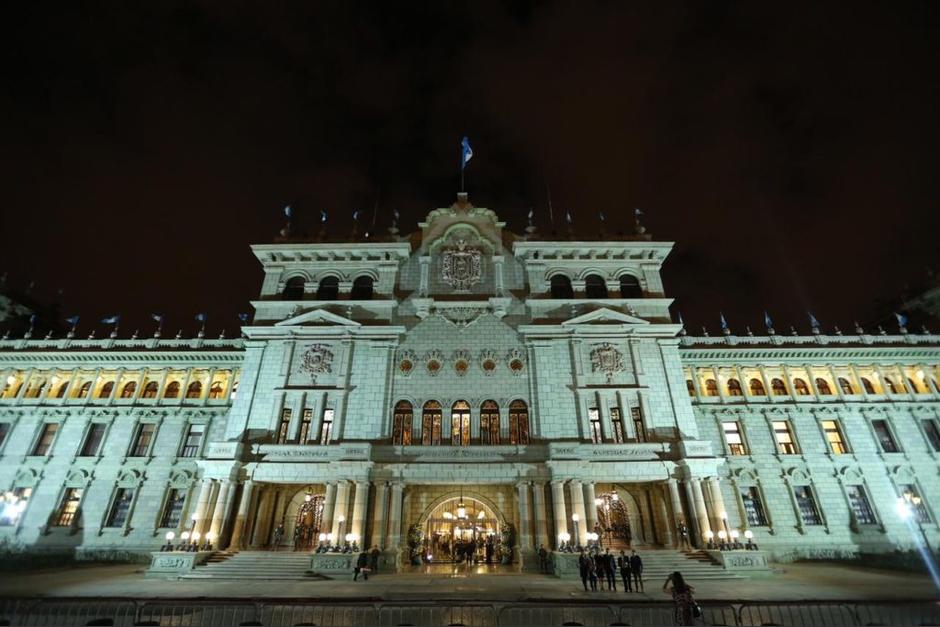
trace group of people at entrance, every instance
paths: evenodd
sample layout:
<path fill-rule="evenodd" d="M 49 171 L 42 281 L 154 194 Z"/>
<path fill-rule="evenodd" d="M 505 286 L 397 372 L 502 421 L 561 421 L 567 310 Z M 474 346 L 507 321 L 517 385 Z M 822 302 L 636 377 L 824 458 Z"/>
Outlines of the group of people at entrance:
<path fill-rule="evenodd" d="M 603 553 L 599 551 L 586 552 L 582 549 L 578 561 L 579 573 L 585 590 L 598 591 L 598 581 L 602 591 L 606 582 L 608 591 L 617 591 L 617 578 L 618 570 L 625 592 L 643 592 L 643 563 L 641 558 L 634 549 L 629 556 L 622 549 L 618 557 L 611 553 L 609 549 L 605 549 Z"/>

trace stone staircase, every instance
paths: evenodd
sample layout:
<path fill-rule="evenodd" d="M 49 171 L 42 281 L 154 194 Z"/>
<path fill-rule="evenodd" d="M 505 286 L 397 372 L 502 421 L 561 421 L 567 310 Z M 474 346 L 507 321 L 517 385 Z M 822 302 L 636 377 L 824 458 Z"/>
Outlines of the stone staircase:
<path fill-rule="evenodd" d="M 742 575 L 726 570 L 723 566 L 714 562 L 705 551 L 685 551 L 659 548 L 655 549 L 637 549 L 638 554 L 642 558 L 644 566 L 643 577 L 647 586 L 662 585 L 668 575 L 675 571 L 680 571 L 687 582 L 694 585 L 696 581 L 730 579 L 744 579 Z M 618 549 L 616 555 L 620 555 Z"/>
<path fill-rule="evenodd" d="M 288 580 L 292 581 L 322 579 L 322 577 L 308 573 L 311 566 L 311 556 L 309 552 L 276 551 L 244 551 L 236 553 L 218 552 L 212 556 L 206 564 L 196 567 L 191 574 L 183 575 L 183 579 L 219 579 L 242 580 Z"/>

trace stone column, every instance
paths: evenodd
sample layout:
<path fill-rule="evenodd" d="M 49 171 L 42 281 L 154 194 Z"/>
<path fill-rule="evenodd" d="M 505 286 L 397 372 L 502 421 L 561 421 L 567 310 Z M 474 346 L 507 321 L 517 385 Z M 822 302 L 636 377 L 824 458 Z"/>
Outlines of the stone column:
<path fill-rule="evenodd" d="M 657 503 L 658 509 L 659 517 L 662 522 L 662 535 L 660 539 L 661 543 L 665 546 L 674 545 L 674 532 L 675 525 L 670 519 L 666 502 L 666 496 L 663 490 L 653 490 L 651 495 L 653 500 Z"/>
<path fill-rule="evenodd" d="M 674 529 L 677 529 L 679 522 L 685 520 L 682 507 L 677 481 L 671 478 L 666 481 L 666 485 L 673 513 L 673 518 L 672 523 Z M 681 538 L 676 533 L 676 547 L 678 548 L 681 542 Z M 688 528 L 688 523 L 685 524 Z"/>
<path fill-rule="evenodd" d="M 225 480 L 220 482 L 220 486 L 213 513 L 209 530 L 213 535 L 213 544 L 217 543 L 219 539 L 219 533 L 222 527 L 223 521 L 227 511 L 227 505 L 230 505 L 229 495 L 232 487 L 232 481 Z"/>
<path fill-rule="evenodd" d="M 562 533 L 567 533 L 568 527 L 564 493 L 564 486 L 562 481 L 554 481 L 551 483 L 554 520 L 555 527 L 554 532 L 553 545 L 557 548 L 562 543 L 558 536 Z"/>
<path fill-rule="evenodd" d="M 700 480 L 699 478 L 691 478 L 690 481 L 694 504 L 695 514 L 697 519 L 701 541 L 703 542 L 707 541 L 707 533 L 712 530 L 709 519 Z"/>
<path fill-rule="evenodd" d="M 544 484 L 539 482 L 532 483 L 533 493 L 533 503 L 535 526 L 535 545 L 546 545 L 546 550 L 550 550 L 553 544 L 548 537 L 544 493 Z"/>
<path fill-rule="evenodd" d="M 363 533 L 365 529 L 369 489 L 370 485 L 368 481 L 359 481 L 355 483 L 355 491 L 353 511 L 350 532 L 356 537 L 356 541 L 362 546 L 364 540 Z"/>
<path fill-rule="evenodd" d="M 711 496 L 711 500 L 714 511 L 712 513 L 713 528 L 717 530 L 723 530 L 728 531 L 725 521 L 727 517 L 727 513 L 724 504 L 718 477 L 713 476 L 708 478 L 709 489 Z"/>
<path fill-rule="evenodd" d="M 349 484 L 345 481 L 341 481 L 337 484 L 335 504 L 333 514 L 332 527 L 332 531 L 335 546 L 344 544 L 344 536 L 348 527 L 345 520 L 348 509 L 348 500 Z"/>
<path fill-rule="evenodd" d="M 519 512 L 519 539 L 518 543 L 522 551 L 529 551 L 532 547 L 531 524 L 529 501 L 529 483 L 525 481 L 516 483 Z"/>
<path fill-rule="evenodd" d="M 253 480 L 246 480 L 243 485 L 241 497 L 230 541 L 228 546 L 235 549 L 241 549 L 242 537 L 246 525 L 253 489 Z"/>
<path fill-rule="evenodd" d="M 389 523 L 388 534 L 386 544 L 386 549 L 398 549 L 401 543 L 402 507 L 403 491 L 403 484 L 400 482 L 391 482 L 391 492 L 389 504 Z"/>
<path fill-rule="evenodd" d="M 386 537 L 386 517 L 387 483 L 383 481 L 375 482 L 375 501 L 373 507 L 373 523 L 371 537 L 371 545 L 377 545 L 381 549 L 385 549 Z"/>
<path fill-rule="evenodd" d="M 333 514 L 334 510 L 337 487 L 335 482 L 330 482 L 325 485 L 324 505 L 321 516 L 321 520 L 319 532 L 329 534 L 332 530 L 332 522 L 334 518 Z"/>
<path fill-rule="evenodd" d="M 195 522 L 189 529 L 201 532 L 205 518 L 206 518 L 209 501 L 213 487 L 213 481 L 205 477 L 202 482 L 195 511 L 193 515 Z"/>
<path fill-rule="evenodd" d="M 596 497 L 595 485 L 592 481 L 584 484 L 586 518 L 586 527 L 589 532 L 593 532 L 597 521 L 597 507 L 595 503 Z"/>
<path fill-rule="evenodd" d="M 576 524 L 577 532 L 576 537 L 572 539 L 576 544 L 585 545 L 587 540 L 586 536 L 587 530 L 586 515 L 584 501 L 583 485 L 577 480 L 572 480 L 569 484 L 569 488 L 572 504 L 572 521 L 574 521 L 574 515 L 579 516 Z"/>

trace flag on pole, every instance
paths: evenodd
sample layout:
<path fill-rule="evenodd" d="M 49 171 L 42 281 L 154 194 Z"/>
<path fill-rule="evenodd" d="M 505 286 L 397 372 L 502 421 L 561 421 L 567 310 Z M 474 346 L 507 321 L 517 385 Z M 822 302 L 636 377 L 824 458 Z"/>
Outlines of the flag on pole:
<path fill-rule="evenodd" d="M 768 329 L 773 327 L 773 323 L 767 311 L 765 309 L 764 314 L 764 321 L 765 327 L 769 328 Z"/>
<path fill-rule="evenodd" d="M 638 208 L 634 208 L 634 215 L 637 216 L 643 215 L 643 211 L 642 210 Z"/>
<path fill-rule="evenodd" d="M 161 325 L 164 319 L 164 315 L 162 314 L 151 314 L 151 319 Z"/>
<path fill-rule="evenodd" d="M 461 170 L 465 169 L 466 166 L 473 156 L 473 152 L 471 147 L 469 141 L 468 137 L 464 136 L 461 142 Z"/>
<path fill-rule="evenodd" d="M 603 211 L 600 211 L 599 214 L 599 218 L 601 222 L 604 222 L 605 220 L 605 215 Z"/>
<path fill-rule="evenodd" d="M 74 328 L 78 323 L 80 319 L 79 315 L 75 315 L 70 317 L 65 320 L 70 326 Z"/>
<path fill-rule="evenodd" d="M 899 327 L 907 327 L 908 321 L 908 317 L 902 314 L 895 312 L 894 315 L 896 317 Z"/>
<path fill-rule="evenodd" d="M 681 326 L 684 328 L 684 321 L 681 312 L 677 312 L 678 322 L 680 325 Z"/>
<path fill-rule="evenodd" d="M 818 320 L 817 320 L 813 314 L 813 313 L 808 311 L 807 314 L 809 318 L 811 326 L 813 329 L 817 329 L 821 327 L 821 325 Z"/>
<path fill-rule="evenodd" d="M 356 211 L 355 209 L 352 215 L 352 219 L 355 221 L 359 221 L 358 220 L 360 212 L 358 209 Z"/>
<path fill-rule="evenodd" d="M 195 321 L 202 323 L 206 322 L 208 316 L 204 313 L 198 313 L 195 317 Z"/>
<path fill-rule="evenodd" d="M 327 219 L 327 213 L 325 210 L 321 210 L 321 223 L 326 223 Z"/>
<path fill-rule="evenodd" d="M 101 320 L 101 324 L 118 324 L 120 321 L 120 315 L 112 315 Z"/>
<path fill-rule="evenodd" d="M 285 216 L 289 219 L 291 219 L 293 215 L 293 211 L 291 205 L 288 205 L 284 207 L 284 212 Z"/>
<path fill-rule="evenodd" d="M 31 327 L 34 326 L 37 318 L 37 313 L 36 315 L 35 313 L 30 316 L 29 321 Z"/>
<path fill-rule="evenodd" d="M 566 214 L 565 219 L 566 219 L 566 223 L 571 224 L 573 222 L 570 210 L 566 210 Z"/>
<path fill-rule="evenodd" d="M 534 209 L 532 208 L 531 207 L 527 215 L 529 221 L 531 222 L 534 216 Z"/>
<path fill-rule="evenodd" d="M 724 330 L 728 330 L 729 326 L 723 314 L 723 312 L 720 312 L 720 321 L 721 329 Z"/>
<path fill-rule="evenodd" d="M 238 319 L 243 323 L 247 323 L 250 316 L 246 313 L 239 313 L 238 315 Z"/>

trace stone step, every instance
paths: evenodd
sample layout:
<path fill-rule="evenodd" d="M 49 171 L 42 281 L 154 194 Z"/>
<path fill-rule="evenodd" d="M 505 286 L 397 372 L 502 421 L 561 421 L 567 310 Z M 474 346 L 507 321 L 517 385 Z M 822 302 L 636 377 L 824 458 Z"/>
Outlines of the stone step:
<path fill-rule="evenodd" d="M 235 553 L 218 553 L 207 563 L 198 567 L 191 573 L 183 578 L 194 579 L 267 580 L 289 581 L 317 578 L 308 574 L 311 564 L 310 553 L 302 552 L 247 551 Z"/>

